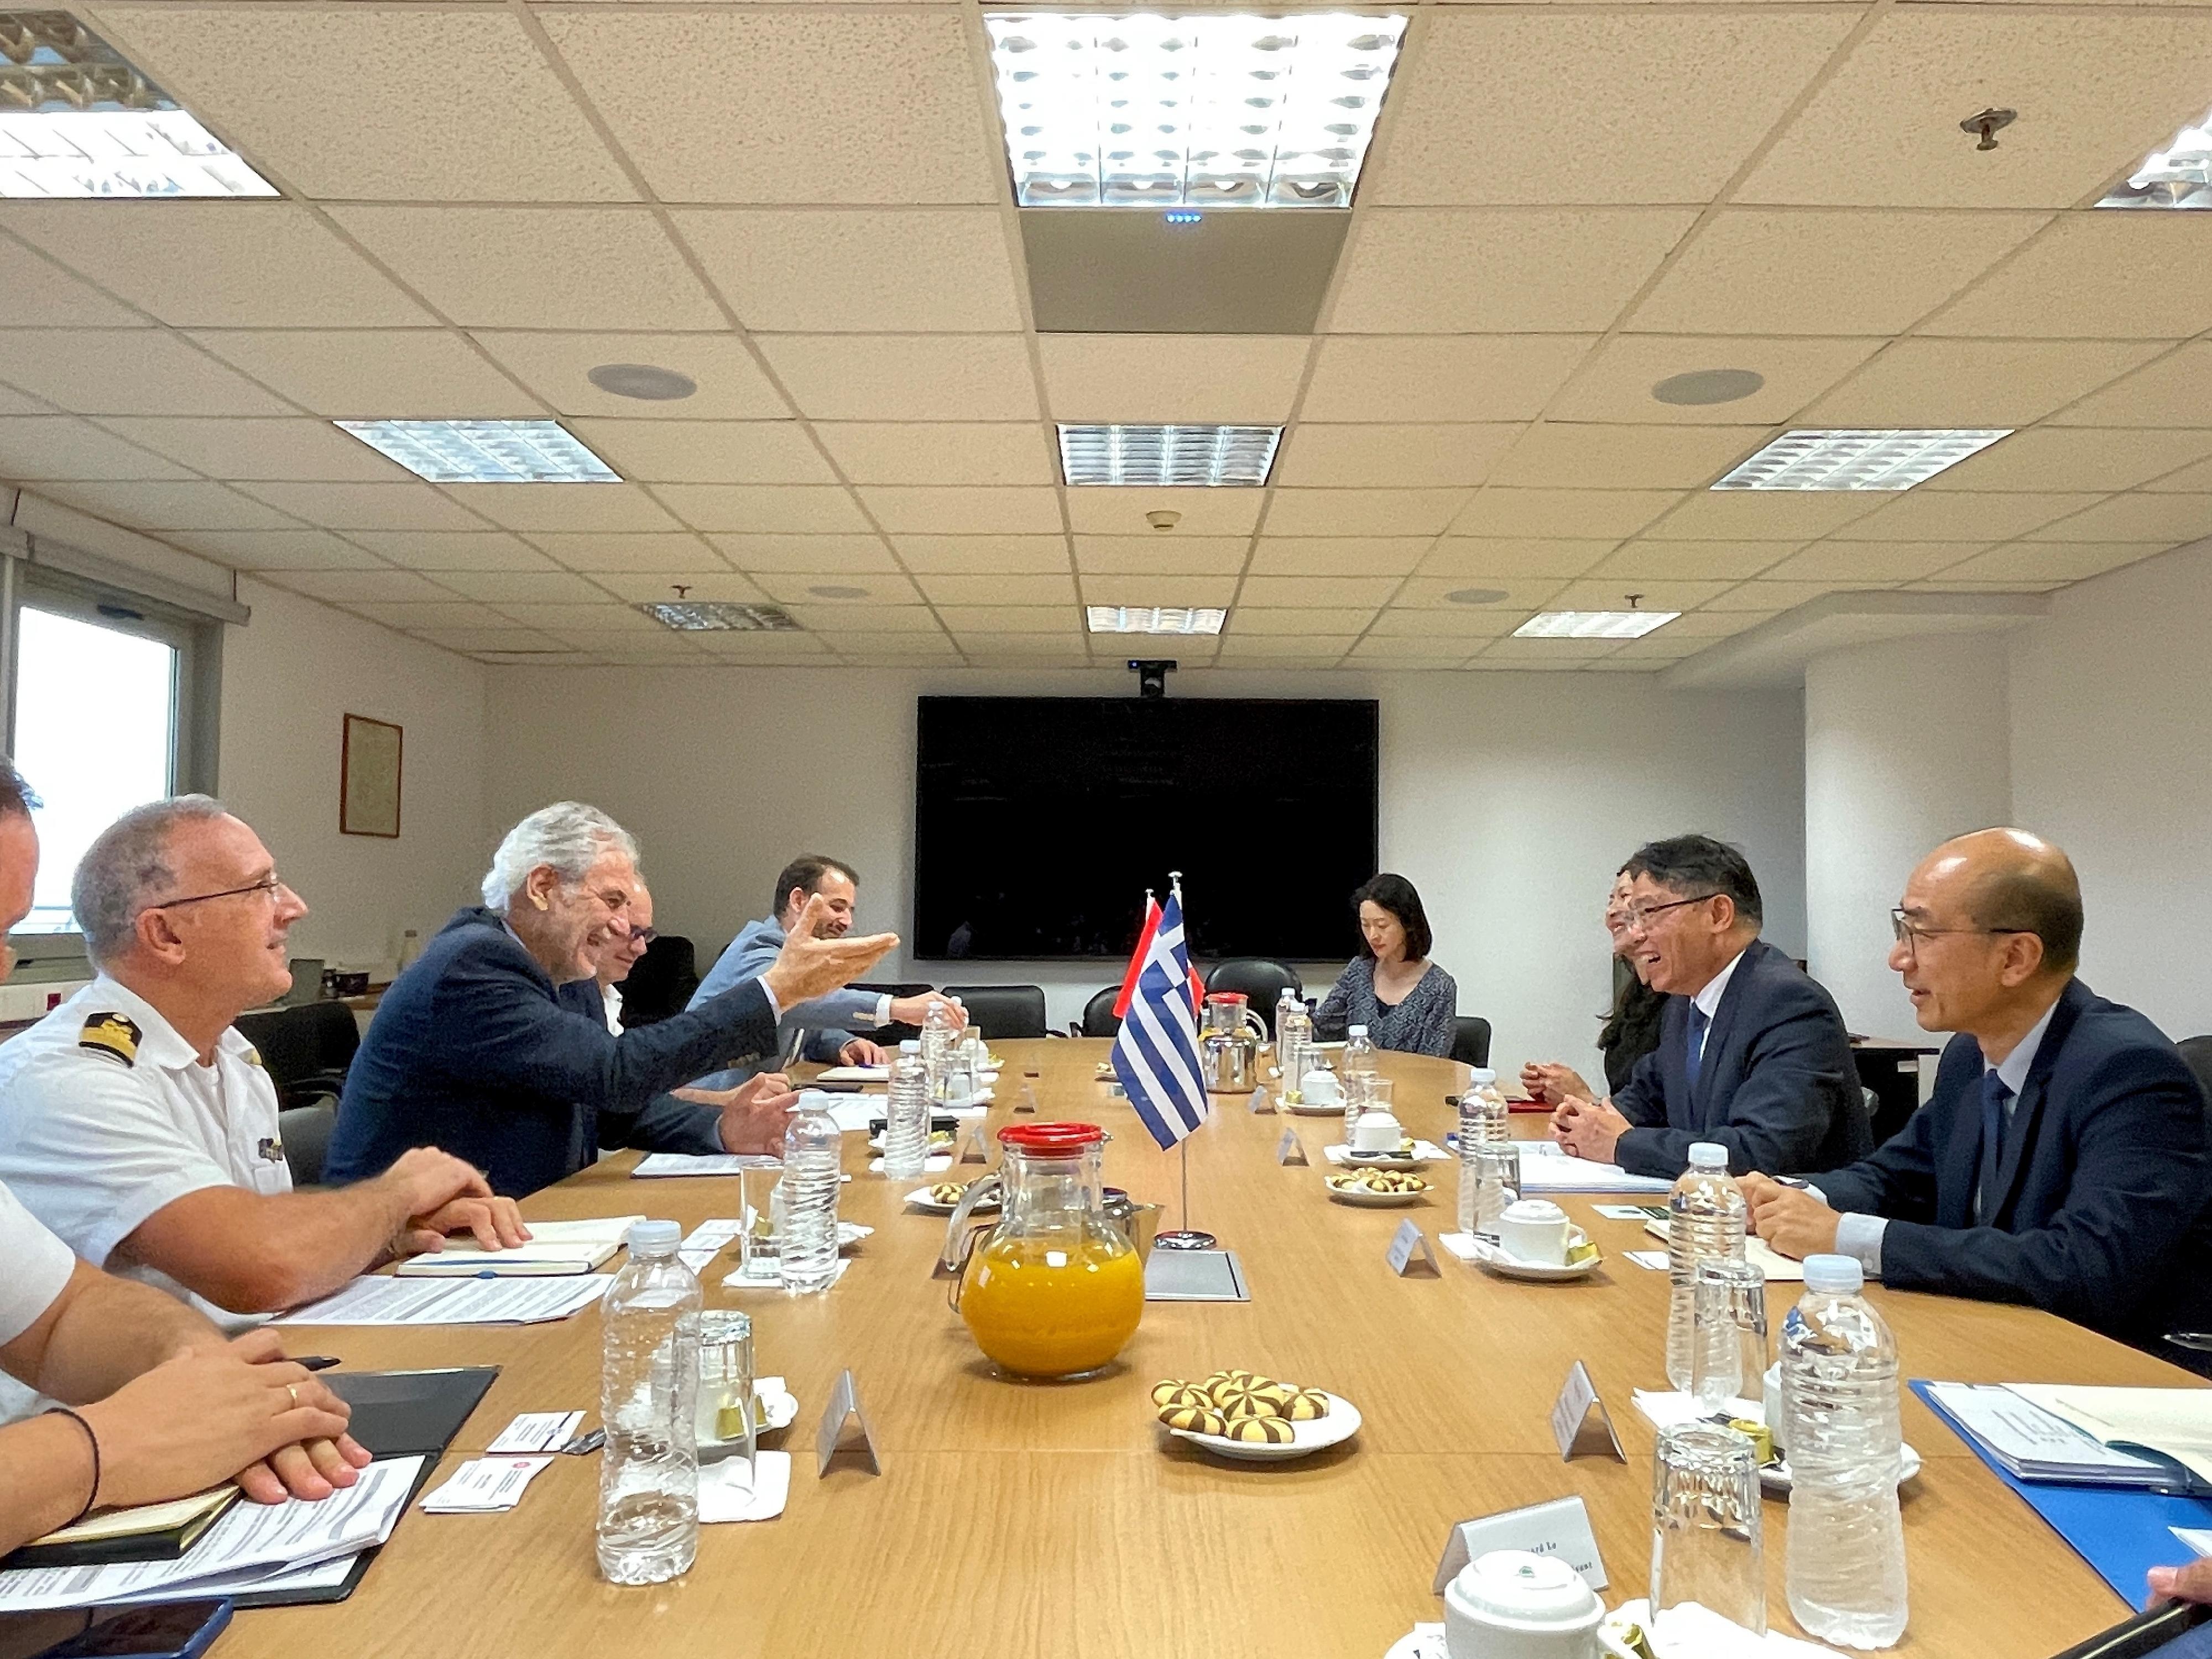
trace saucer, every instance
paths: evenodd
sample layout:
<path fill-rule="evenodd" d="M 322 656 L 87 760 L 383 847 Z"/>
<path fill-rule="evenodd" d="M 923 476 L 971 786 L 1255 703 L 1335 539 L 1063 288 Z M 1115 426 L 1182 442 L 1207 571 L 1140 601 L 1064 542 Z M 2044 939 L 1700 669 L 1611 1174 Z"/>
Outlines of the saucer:
<path fill-rule="evenodd" d="M 1358 1207 L 1403 1207 L 1421 1202 L 1431 1189 L 1426 1182 L 1412 1191 L 1379 1192 L 1360 1187 L 1337 1184 L 1350 1178 L 1342 1176 L 1325 1176 L 1324 1181 L 1332 1200 Z"/>
<path fill-rule="evenodd" d="M 903 1201 L 910 1207 L 927 1213 L 950 1216 L 957 1206 L 957 1203 L 945 1203 L 933 1197 L 927 1187 L 907 1194 Z M 995 1200 L 986 1200 L 975 1206 L 970 1213 L 975 1215 L 996 1214 L 1001 1206 Z"/>
<path fill-rule="evenodd" d="M 1294 1103 L 1285 1102 L 1278 1096 L 1278 1104 L 1283 1111 L 1292 1115 L 1319 1116 L 1342 1116 L 1345 1109 L 1341 1099 L 1329 1104 L 1319 1104 L 1303 1102 Z"/>
<path fill-rule="evenodd" d="M 1561 1265 L 1524 1260 L 1484 1238 L 1475 1238 L 1471 1241 L 1471 1260 L 1500 1276 L 1531 1281 L 1556 1281 L 1578 1279 L 1586 1276 L 1603 1263 L 1601 1252 L 1584 1261 Z M 1588 1241 L 1581 1228 L 1570 1231 L 1570 1249 Z"/>
<path fill-rule="evenodd" d="M 1762 1492 L 1767 1496 L 1787 1498 L 1791 1489 L 1791 1479 L 1787 1462 L 1786 1458 L 1761 1467 L 1759 1472 Z M 1907 1443 L 1901 1443 L 1899 1485 L 1916 1477 L 1924 1466 L 1922 1455 Z"/>
<path fill-rule="evenodd" d="M 1248 1462 L 1280 1462 L 1301 1458 L 1351 1438 L 1361 1428 L 1361 1414 L 1351 1402 L 1326 1390 L 1317 1390 L 1328 1399 L 1331 1409 L 1325 1418 L 1292 1423 L 1293 1440 L 1287 1443 L 1273 1445 L 1238 1441 L 1188 1430 L 1168 1429 L 1166 1432 L 1223 1458 Z"/>

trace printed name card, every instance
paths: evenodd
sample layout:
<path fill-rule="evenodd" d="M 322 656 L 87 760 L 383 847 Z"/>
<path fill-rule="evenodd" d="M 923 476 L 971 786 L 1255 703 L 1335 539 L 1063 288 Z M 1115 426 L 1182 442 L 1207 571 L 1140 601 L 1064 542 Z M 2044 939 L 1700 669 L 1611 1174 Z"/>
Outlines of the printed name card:
<path fill-rule="evenodd" d="M 1265 1087 L 1255 1087 L 1249 1097 L 1249 1108 L 1253 1115 L 1273 1115 L 1276 1109 L 1271 1097 Z"/>
<path fill-rule="evenodd" d="M 1430 1243 L 1422 1229 L 1410 1218 L 1401 1222 L 1385 1255 L 1392 1272 L 1401 1277 L 1422 1275 L 1438 1276 L 1440 1270 Z"/>
<path fill-rule="evenodd" d="M 984 1137 L 982 1119 L 973 1121 L 962 1137 L 959 1145 L 958 1162 L 962 1164 L 974 1163 L 988 1164 L 989 1152 Z"/>
<path fill-rule="evenodd" d="M 1438 1595 L 1469 1562 L 1498 1550 L 1516 1550 L 1565 1559 L 1595 1591 L 1606 1589 L 1607 1582 L 1586 1507 L 1581 1497 L 1570 1497 L 1460 1522 L 1451 1530 L 1431 1586 Z"/>
<path fill-rule="evenodd" d="M 852 1370 L 842 1369 L 831 1389 L 817 1435 L 817 1476 L 825 1475 L 832 1459 L 846 1452 L 865 1459 L 870 1473 L 881 1475 L 881 1463 Z"/>
<path fill-rule="evenodd" d="M 1565 1462 L 1578 1455 L 1607 1451 L 1624 1464 L 1627 1461 L 1609 1418 L 1583 1361 L 1574 1361 L 1551 1415 L 1551 1426 Z"/>
<path fill-rule="evenodd" d="M 1286 1127 L 1277 1145 L 1276 1154 L 1279 1164 L 1285 1166 L 1309 1166 L 1309 1161 L 1306 1152 L 1299 1141 L 1294 1127 Z"/>
<path fill-rule="evenodd" d="M 1012 1109 L 1016 1114 L 1035 1114 L 1040 1108 L 1034 1085 L 1041 1074 L 1036 1072 L 1025 1072 L 1019 1096 Z"/>

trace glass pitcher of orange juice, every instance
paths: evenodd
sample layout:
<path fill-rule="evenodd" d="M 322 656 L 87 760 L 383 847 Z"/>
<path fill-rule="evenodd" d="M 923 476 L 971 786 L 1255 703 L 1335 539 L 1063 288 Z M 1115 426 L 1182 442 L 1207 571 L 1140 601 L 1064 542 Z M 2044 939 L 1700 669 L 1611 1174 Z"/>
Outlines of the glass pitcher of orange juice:
<path fill-rule="evenodd" d="M 1051 1122 L 1007 1127 L 998 1133 L 1003 1150 L 1001 1169 L 969 1184 L 949 1224 L 944 1265 L 957 1273 L 953 1304 L 983 1352 L 1006 1373 L 1025 1377 L 1073 1380 L 1103 1370 L 1129 1340 L 1141 1317 L 1145 1292 L 1142 1261 L 1126 1234 L 1106 1217 L 1101 1175 L 1102 1129 L 1087 1123 Z M 996 1194 L 1003 1209 L 998 1224 L 970 1248 L 967 1220 L 978 1204 Z"/>

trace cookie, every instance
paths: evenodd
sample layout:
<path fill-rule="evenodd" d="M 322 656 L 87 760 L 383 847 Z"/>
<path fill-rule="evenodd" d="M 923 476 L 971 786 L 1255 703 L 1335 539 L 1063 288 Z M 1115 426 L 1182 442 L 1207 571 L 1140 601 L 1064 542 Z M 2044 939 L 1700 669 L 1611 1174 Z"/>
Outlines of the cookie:
<path fill-rule="evenodd" d="M 1155 1386 L 1151 1394 L 1154 1405 L 1164 1407 L 1190 1406 L 1211 1407 L 1212 1402 L 1207 1391 L 1194 1385 L 1178 1381 L 1164 1381 Z"/>
<path fill-rule="evenodd" d="M 1295 1432 L 1291 1423 L 1278 1417 L 1249 1417 L 1231 1422 L 1227 1426 L 1227 1438 L 1242 1443 L 1271 1444 L 1289 1444 L 1295 1439 Z"/>
<path fill-rule="evenodd" d="M 1228 1426 L 1219 1413 L 1202 1407 L 1184 1405 L 1164 1407 L 1159 1413 L 1159 1420 L 1168 1427 L 1216 1436 L 1224 1434 Z"/>
<path fill-rule="evenodd" d="M 1328 1396 L 1320 1391 L 1310 1389 L 1298 1389 L 1291 1394 L 1279 1413 L 1282 1417 L 1293 1422 L 1314 1420 L 1328 1415 L 1330 1407 Z"/>

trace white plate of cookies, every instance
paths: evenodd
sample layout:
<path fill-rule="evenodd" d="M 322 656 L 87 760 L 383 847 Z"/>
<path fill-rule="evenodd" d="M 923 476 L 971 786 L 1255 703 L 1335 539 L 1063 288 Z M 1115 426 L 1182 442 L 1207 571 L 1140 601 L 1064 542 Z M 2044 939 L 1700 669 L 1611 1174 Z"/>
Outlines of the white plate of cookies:
<path fill-rule="evenodd" d="M 932 1214 L 950 1215 L 956 1209 L 965 1192 L 965 1183 L 947 1182 L 935 1183 L 906 1194 L 903 1203 L 918 1210 Z M 980 1215 L 997 1212 L 1000 1206 L 995 1199 L 987 1199 L 976 1206 L 971 1213 Z"/>
<path fill-rule="evenodd" d="M 1363 1169 L 1349 1173 L 1330 1173 L 1323 1179 L 1333 1200 L 1352 1206 L 1370 1207 L 1399 1207 L 1419 1202 L 1430 1189 L 1430 1183 L 1419 1176 L 1387 1170 Z"/>
<path fill-rule="evenodd" d="M 1361 1427 L 1361 1414 L 1349 1401 L 1323 1390 L 1281 1382 L 1247 1370 L 1222 1370 L 1198 1382 L 1164 1382 L 1154 1387 L 1152 1398 L 1160 1422 L 1170 1435 L 1231 1461 L 1272 1462 L 1296 1460 L 1350 1439 Z"/>

